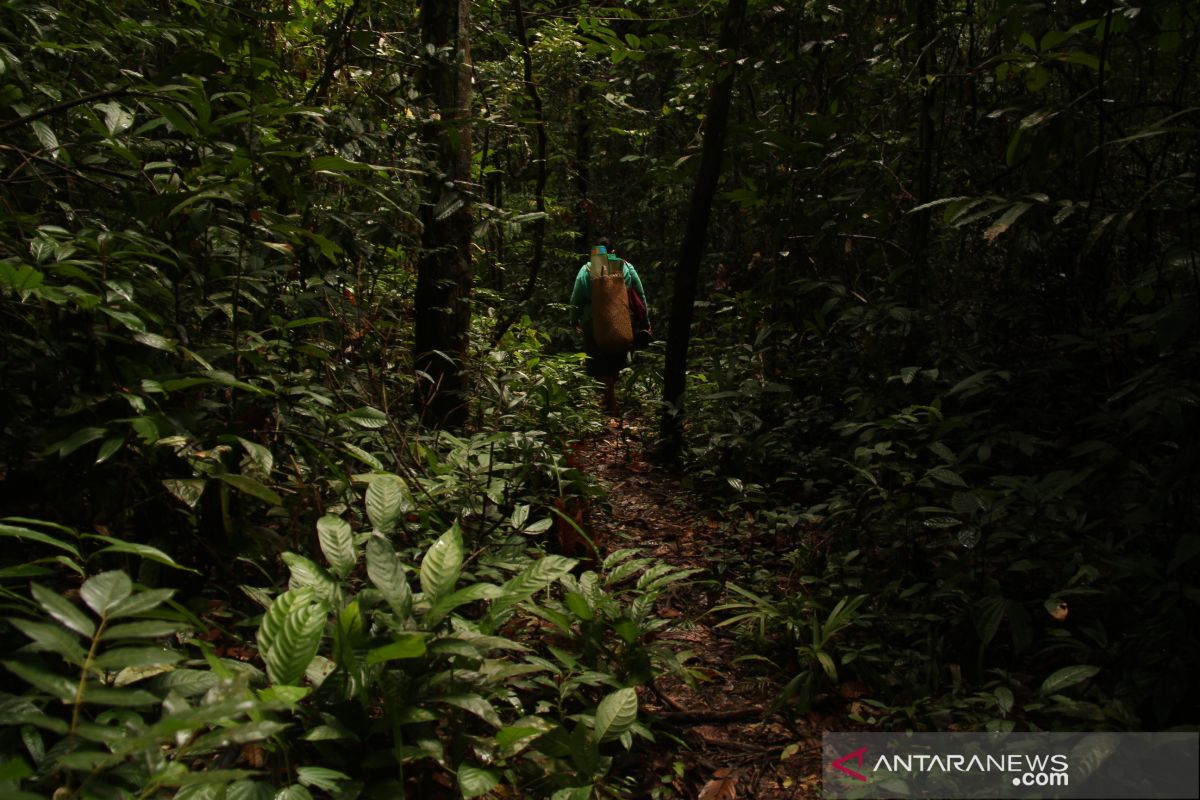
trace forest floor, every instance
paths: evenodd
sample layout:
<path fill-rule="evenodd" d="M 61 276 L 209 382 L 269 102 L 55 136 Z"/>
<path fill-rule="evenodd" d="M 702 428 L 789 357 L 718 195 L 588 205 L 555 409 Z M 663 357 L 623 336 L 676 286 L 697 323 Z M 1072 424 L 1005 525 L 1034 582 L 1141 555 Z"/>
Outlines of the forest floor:
<path fill-rule="evenodd" d="M 643 422 L 635 418 L 621 424 L 611 420 L 606 431 L 582 441 L 575 452 L 579 467 L 596 478 L 607 490 L 610 509 L 592 509 L 588 522 L 602 554 L 632 546 L 675 566 L 703 570 L 660 603 L 657 613 L 677 621 L 659 635 L 696 655 L 687 665 L 701 678 L 693 688 L 677 676 L 665 675 L 639 697 L 643 712 L 649 716 L 658 742 L 650 746 L 638 740 L 631 761 L 623 766 L 649 798 L 675 798 L 776 800 L 820 797 L 821 735 L 838 716 L 815 711 L 798 717 L 786 708 L 771 714 L 769 708 L 791 676 L 784 670 L 764 669 L 764 662 L 738 661 L 743 652 L 731 627 L 717 627 L 721 614 L 712 610 L 723 600 L 723 584 L 713 567 L 716 560 L 736 556 L 737 547 L 753 546 L 754 536 L 729 536 L 729 523 L 705 510 L 705 503 L 688 490 L 681 476 L 644 459 L 640 450 Z"/>

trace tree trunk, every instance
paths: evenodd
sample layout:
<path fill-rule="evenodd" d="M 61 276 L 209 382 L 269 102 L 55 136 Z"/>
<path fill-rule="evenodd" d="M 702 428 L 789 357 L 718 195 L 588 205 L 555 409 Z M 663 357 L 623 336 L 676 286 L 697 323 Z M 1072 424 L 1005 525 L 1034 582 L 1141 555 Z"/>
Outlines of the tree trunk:
<path fill-rule="evenodd" d="M 718 50 L 722 59 L 711 94 L 706 118 L 700 170 L 693 188 L 686 227 L 675 274 L 674 292 L 668 330 L 664 382 L 664 408 L 661 421 L 661 444 L 664 456 L 676 457 L 683 445 L 682 425 L 688 350 L 701 261 L 706 247 L 709 218 L 720 175 L 737 58 L 737 44 L 747 5 L 746 0 L 729 0 L 718 40 Z"/>
<path fill-rule="evenodd" d="M 420 19 L 424 43 L 434 52 L 427 55 L 422 74 L 422 90 L 432 104 L 432 120 L 425 125 L 426 141 L 434 143 L 436 154 L 435 174 L 429 180 L 427 201 L 420 209 L 423 231 L 416 292 L 414 366 L 417 373 L 416 399 L 425 425 L 459 428 L 468 416 L 468 390 L 462 362 L 467 353 L 472 277 L 470 250 L 473 216 L 470 200 L 471 162 L 471 64 L 468 32 L 470 3 L 466 0 L 423 0 Z"/>
<path fill-rule="evenodd" d="M 545 190 L 548 177 L 548 142 L 542 100 L 534 78 L 532 55 L 526 31 L 525 14 L 520 0 L 510 0 L 515 19 L 518 41 L 521 46 L 525 85 L 533 111 L 533 125 L 536 144 L 536 163 L 535 212 L 540 215 L 534 222 L 533 252 L 530 258 L 525 288 L 519 300 L 514 303 L 510 312 L 493 333 L 493 345 L 497 344 L 508 330 L 525 311 L 536 290 L 537 282 L 544 259 L 544 247 L 546 230 L 545 203 Z"/>
<path fill-rule="evenodd" d="M 933 114 L 936 89 L 926 78 L 937 70 L 934 48 L 937 34 L 936 13 L 936 0 L 916 0 L 917 46 L 921 48 L 917 60 L 916 77 L 921 87 L 921 97 L 919 106 L 918 137 L 919 158 L 917 180 L 917 206 L 932 202 L 935 135 Z M 912 273 L 909 277 L 908 294 L 912 302 L 917 303 L 922 295 L 922 284 L 928 264 L 931 209 L 924 209 L 912 214 L 911 229 Z"/>
<path fill-rule="evenodd" d="M 591 128 L 589 112 L 591 94 L 591 69 L 587 62 L 582 61 L 579 68 L 579 84 L 575 100 L 575 195 L 576 251 L 581 253 L 589 251 L 592 243 L 590 184 L 591 139 Z"/>

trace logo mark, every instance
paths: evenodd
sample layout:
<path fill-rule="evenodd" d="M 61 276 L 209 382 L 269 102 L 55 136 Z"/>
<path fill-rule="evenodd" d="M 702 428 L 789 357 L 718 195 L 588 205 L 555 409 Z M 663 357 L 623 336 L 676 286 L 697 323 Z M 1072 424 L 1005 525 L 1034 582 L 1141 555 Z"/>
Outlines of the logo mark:
<path fill-rule="evenodd" d="M 866 782 L 868 780 L 866 776 L 843 765 L 846 761 L 855 761 L 860 768 L 863 766 L 864 756 L 867 748 L 863 747 L 848 754 L 836 759 L 832 763 L 832 767 L 860 781 Z"/>

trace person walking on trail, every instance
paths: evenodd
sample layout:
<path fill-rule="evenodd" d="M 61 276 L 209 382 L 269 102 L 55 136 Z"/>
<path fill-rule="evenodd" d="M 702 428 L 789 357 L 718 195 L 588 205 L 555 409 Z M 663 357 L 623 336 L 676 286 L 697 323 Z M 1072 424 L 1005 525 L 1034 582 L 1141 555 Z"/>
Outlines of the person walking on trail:
<path fill-rule="evenodd" d="M 615 392 L 616 378 L 620 370 L 626 366 L 631 348 L 618 352 L 607 352 L 598 346 L 593 326 L 590 261 L 581 266 L 575 278 L 570 303 L 570 321 L 582 336 L 586 357 L 585 368 L 588 375 L 599 380 L 603 386 L 603 405 L 608 414 L 618 414 Z M 610 262 L 620 261 L 630 309 L 630 319 L 634 335 L 634 346 L 644 345 L 649 338 L 650 329 L 647 304 L 641 279 L 633 265 L 617 256 L 606 239 L 600 239 L 592 250 L 593 254 L 606 255 Z"/>

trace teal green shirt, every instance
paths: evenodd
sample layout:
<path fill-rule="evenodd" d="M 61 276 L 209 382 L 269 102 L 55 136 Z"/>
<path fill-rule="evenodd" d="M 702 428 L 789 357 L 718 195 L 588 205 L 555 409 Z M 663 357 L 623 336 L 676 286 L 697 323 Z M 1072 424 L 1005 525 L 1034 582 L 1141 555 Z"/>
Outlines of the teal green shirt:
<path fill-rule="evenodd" d="M 570 324 L 582 324 L 591 320 L 590 286 L 590 273 L 588 269 L 588 263 L 584 263 L 577 274 L 573 288 L 570 303 Z M 647 319 L 649 315 L 649 307 L 639 275 L 629 262 L 623 260 L 622 264 L 624 281 L 627 287 L 632 287 L 647 307 Z"/>

